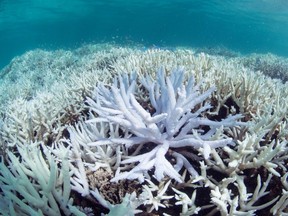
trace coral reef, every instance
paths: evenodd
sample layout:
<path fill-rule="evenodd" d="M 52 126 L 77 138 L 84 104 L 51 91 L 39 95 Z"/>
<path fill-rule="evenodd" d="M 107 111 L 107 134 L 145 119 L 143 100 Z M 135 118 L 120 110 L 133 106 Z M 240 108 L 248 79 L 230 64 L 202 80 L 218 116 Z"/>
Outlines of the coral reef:
<path fill-rule="evenodd" d="M 200 94 L 199 91 L 200 86 L 195 84 L 192 75 L 187 81 L 187 85 L 183 85 L 185 72 L 180 69 L 172 71 L 170 76 L 164 74 L 165 72 L 160 69 L 157 74 L 156 82 L 149 76 L 142 79 L 141 84 L 137 86 L 137 80 L 133 75 L 129 76 L 119 76 L 109 88 L 105 88 L 104 83 L 99 83 L 92 96 L 96 101 L 92 100 L 88 98 L 87 102 L 92 110 L 96 113 L 96 117 L 88 120 L 89 123 L 100 122 L 108 122 L 119 127 L 125 135 L 124 137 L 110 137 L 106 139 L 100 137 L 93 142 L 88 144 L 89 146 L 125 144 L 126 150 L 134 149 L 139 152 L 151 145 L 156 144 L 156 148 L 149 148 L 149 151 L 141 154 L 134 152 L 130 154 L 134 156 L 120 162 L 123 164 L 130 164 L 137 163 L 130 172 L 117 173 L 111 181 L 117 181 L 121 179 L 137 179 L 141 183 L 149 176 L 147 172 L 155 167 L 155 178 L 160 182 L 167 174 L 170 178 L 183 183 L 179 172 L 184 166 L 192 176 L 196 177 L 198 174 L 185 157 L 177 152 L 177 148 L 188 149 L 191 147 L 201 150 L 204 158 L 208 158 L 212 149 L 225 146 L 233 143 L 232 139 L 226 137 L 219 131 L 231 126 L 231 127 L 239 125 L 235 120 L 241 118 L 241 115 L 229 116 L 225 119 L 218 122 L 210 120 L 202 115 L 212 106 L 204 103 L 216 88 L 211 88 Z M 140 85 L 144 88 L 149 96 L 145 103 L 150 105 L 148 112 L 136 99 L 135 91 L 140 91 Z M 164 157 L 168 152 L 170 150 L 169 154 L 177 161 L 174 166 Z M 154 110 L 151 115 L 150 110 Z"/>
<path fill-rule="evenodd" d="M 265 55 L 257 54 L 252 54 L 246 57 L 238 58 L 239 62 L 240 62 L 246 67 L 250 68 L 254 71 L 260 71 L 269 76 L 273 78 L 276 78 L 282 80 L 283 82 L 287 82 L 288 80 L 288 65 L 287 60 L 286 58 L 277 56 L 270 53 Z"/>
<path fill-rule="evenodd" d="M 144 51 L 135 47 L 118 47 L 106 44 L 88 45 L 73 51 L 32 51 L 14 59 L 2 72 L 0 88 L 1 94 L 1 112 L 0 131 L 1 145 L 0 180 L 0 215 L 200 215 L 288 215 L 288 185 L 287 172 L 288 154 L 287 99 L 288 91 L 287 84 L 271 75 L 258 71 L 241 56 L 228 58 L 215 55 L 211 56 L 188 49 L 179 48 L 172 51 L 163 49 L 148 49 Z"/>

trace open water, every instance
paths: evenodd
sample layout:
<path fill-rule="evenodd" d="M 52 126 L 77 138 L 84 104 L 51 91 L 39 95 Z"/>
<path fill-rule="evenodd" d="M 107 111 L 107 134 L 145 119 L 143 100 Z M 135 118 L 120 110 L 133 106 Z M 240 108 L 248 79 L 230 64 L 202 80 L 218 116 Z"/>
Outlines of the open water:
<path fill-rule="evenodd" d="M 114 42 L 118 44 L 142 44 L 146 46 L 167 47 L 184 46 L 200 48 L 223 47 L 243 54 L 252 53 L 271 53 L 288 57 L 288 0 L 282 0 L 149 0 L 12 0 L 0 0 L 0 69 L 9 63 L 12 58 L 29 50 L 39 48 L 51 50 L 62 48 L 66 49 L 75 48 L 87 43 Z"/>

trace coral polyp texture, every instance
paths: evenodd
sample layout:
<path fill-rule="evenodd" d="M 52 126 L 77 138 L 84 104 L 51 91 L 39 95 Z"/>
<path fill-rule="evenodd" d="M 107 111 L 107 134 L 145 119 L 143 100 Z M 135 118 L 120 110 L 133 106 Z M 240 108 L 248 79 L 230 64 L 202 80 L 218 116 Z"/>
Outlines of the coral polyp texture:
<path fill-rule="evenodd" d="M 1 120 L 0 127 L 1 145 L 0 182 L 0 215 L 220 215 L 288 215 L 288 191 L 287 166 L 288 160 L 287 131 L 287 84 L 269 71 L 254 71 L 254 57 L 235 55 L 224 56 L 227 51 L 212 56 L 189 49 L 146 49 L 134 47 L 118 47 L 107 44 L 87 45 L 76 50 L 50 52 L 39 50 L 31 51 L 13 60 L 1 73 Z M 274 55 L 269 68 L 277 69 L 272 62 L 279 62 Z M 261 68 L 261 62 L 257 61 L 257 68 Z"/>

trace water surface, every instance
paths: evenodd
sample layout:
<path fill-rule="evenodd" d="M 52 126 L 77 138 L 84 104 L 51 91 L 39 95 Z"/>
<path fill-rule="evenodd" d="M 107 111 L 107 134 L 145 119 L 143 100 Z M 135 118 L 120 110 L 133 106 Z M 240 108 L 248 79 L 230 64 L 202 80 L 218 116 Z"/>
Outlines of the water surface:
<path fill-rule="evenodd" d="M 66 48 L 74 48 L 84 43 L 114 42 L 124 44 L 140 43 L 149 46 L 165 46 L 172 47 L 176 46 L 207 47 L 222 46 L 245 54 L 254 52 L 263 53 L 269 52 L 280 55 L 288 56 L 288 1 L 284 0 L 211 0 L 207 1 L 199 0 L 115 0 L 51 0 L 47 1 L 41 0 L 1 0 L 0 5 L 0 68 L 6 65 L 15 56 L 36 48 L 51 49 Z"/>

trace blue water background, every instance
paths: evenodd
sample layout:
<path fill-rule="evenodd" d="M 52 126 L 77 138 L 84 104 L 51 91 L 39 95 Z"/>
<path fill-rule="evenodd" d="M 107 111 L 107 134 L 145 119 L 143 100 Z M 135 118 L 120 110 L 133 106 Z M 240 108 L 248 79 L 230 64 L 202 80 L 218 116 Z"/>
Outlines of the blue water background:
<path fill-rule="evenodd" d="M 0 0 L 0 69 L 6 65 L 14 57 L 34 48 L 52 49 L 65 48 L 75 48 L 84 43 L 114 42 L 124 44 L 141 43 L 148 47 L 156 45 L 160 47 L 165 46 L 172 47 L 176 46 L 207 47 L 222 46 L 245 54 L 253 52 L 262 53 L 269 52 L 288 57 L 288 0 L 282 0 L 149 0 L 38 0 Z"/>

